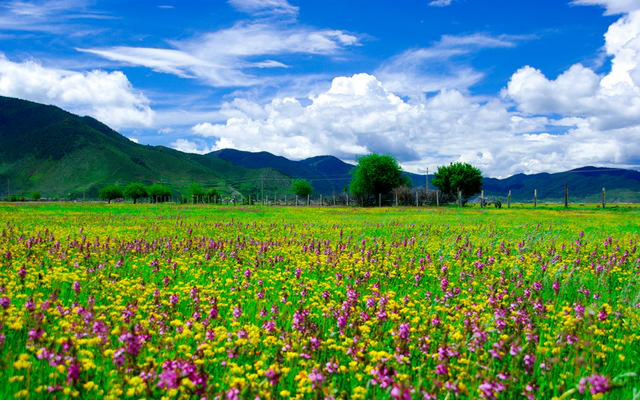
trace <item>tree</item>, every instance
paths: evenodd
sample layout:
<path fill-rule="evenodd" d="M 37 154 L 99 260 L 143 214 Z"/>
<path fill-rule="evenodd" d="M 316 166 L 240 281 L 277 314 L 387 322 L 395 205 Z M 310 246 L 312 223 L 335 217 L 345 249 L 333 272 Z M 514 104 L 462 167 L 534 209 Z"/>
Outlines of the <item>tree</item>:
<path fill-rule="evenodd" d="M 33 192 L 31 195 L 32 200 L 37 201 L 41 199 L 41 194 L 38 192 Z"/>
<path fill-rule="evenodd" d="M 350 191 L 352 195 L 360 199 L 361 204 L 368 204 L 370 197 L 375 197 L 379 194 L 386 194 L 390 192 L 395 188 L 402 186 L 411 186 L 410 181 L 403 173 L 401 168 L 398 163 L 392 156 L 374 153 L 360 158 L 356 167 L 353 173 L 350 185 Z"/>
<path fill-rule="evenodd" d="M 158 183 L 150 185 L 147 189 L 148 195 L 152 198 L 153 202 L 162 202 L 171 197 L 172 193 L 170 188 L 163 184 Z"/>
<path fill-rule="evenodd" d="M 145 198 L 148 196 L 147 190 L 143 184 L 139 183 L 130 183 L 125 187 L 124 192 L 125 198 L 132 199 L 134 204 L 136 204 L 138 199 Z"/>
<path fill-rule="evenodd" d="M 123 193 L 121 189 L 118 185 L 112 184 L 113 185 L 108 185 L 100 189 L 99 193 L 99 197 L 104 200 L 107 200 L 110 204 L 111 200 L 123 198 Z"/>
<path fill-rule="evenodd" d="M 220 194 L 218 190 L 214 188 L 210 188 L 206 193 L 206 197 L 207 196 L 209 202 L 213 201 L 215 204 L 216 199 L 220 197 Z"/>
<path fill-rule="evenodd" d="M 197 183 L 195 183 L 190 186 L 188 191 L 191 196 L 193 203 L 200 202 L 206 193 L 202 186 Z"/>
<path fill-rule="evenodd" d="M 477 168 L 467 163 L 457 162 L 449 165 L 439 167 L 433 178 L 433 184 L 436 186 L 446 195 L 453 198 L 457 198 L 459 190 L 461 191 L 463 204 L 471 197 L 479 193 L 482 189 L 483 180 L 481 171 Z"/>
<path fill-rule="evenodd" d="M 292 186 L 292 192 L 299 196 L 300 197 L 306 197 L 310 195 L 313 191 L 313 189 L 311 185 L 307 180 L 303 179 L 297 179 L 293 181 Z"/>

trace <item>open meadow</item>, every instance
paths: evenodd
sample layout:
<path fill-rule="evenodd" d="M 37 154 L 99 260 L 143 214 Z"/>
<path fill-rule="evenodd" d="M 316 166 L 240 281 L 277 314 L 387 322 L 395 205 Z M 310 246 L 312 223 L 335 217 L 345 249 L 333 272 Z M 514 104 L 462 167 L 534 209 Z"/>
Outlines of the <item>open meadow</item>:
<path fill-rule="evenodd" d="M 336 208 L 78 203 L 0 204 L 0 398 L 230 398 L 347 398 L 360 399 L 501 398 L 640 398 L 640 208 L 629 205 L 603 210 L 595 207 L 518 206 L 507 209 L 453 208 Z"/>

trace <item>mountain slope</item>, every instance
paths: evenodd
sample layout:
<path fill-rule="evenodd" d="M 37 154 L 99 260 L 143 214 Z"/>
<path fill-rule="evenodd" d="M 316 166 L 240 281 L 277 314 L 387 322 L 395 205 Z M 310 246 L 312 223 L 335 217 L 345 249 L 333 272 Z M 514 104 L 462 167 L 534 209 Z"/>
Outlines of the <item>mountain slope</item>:
<path fill-rule="evenodd" d="M 164 181 L 176 189 L 183 189 L 195 182 L 227 192 L 239 191 L 256 193 L 258 188 L 257 175 L 265 175 L 288 179 L 283 174 L 271 169 L 253 170 L 237 166 L 221 159 L 185 153 L 161 146 L 145 146 L 134 143 L 91 117 L 80 117 L 53 106 L 48 106 L 17 99 L 0 97 L 0 182 L 4 184 L 8 180 L 13 193 L 37 191 L 48 197 L 77 197 L 83 193 L 94 197 L 100 187 L 108 183 L 140 181 L 148 183 Z M 0 192 L 6 193 L 6 185 L 0 185 Z"/>

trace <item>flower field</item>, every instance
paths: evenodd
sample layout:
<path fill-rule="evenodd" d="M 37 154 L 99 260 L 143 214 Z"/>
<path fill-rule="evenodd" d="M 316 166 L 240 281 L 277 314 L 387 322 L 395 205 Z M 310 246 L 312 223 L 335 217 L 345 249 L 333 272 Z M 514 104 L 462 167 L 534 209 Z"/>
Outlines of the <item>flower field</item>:
<path fill-rule="evenodd" d="M 167 398 L 171 399 L 214 398 L 239 399 L 299 398 L 403 399 L 640 398 L 640 208 L 507 209 L 331 209 L 102 204 L 44 204 L 0 206 L 0 398 Z"/>

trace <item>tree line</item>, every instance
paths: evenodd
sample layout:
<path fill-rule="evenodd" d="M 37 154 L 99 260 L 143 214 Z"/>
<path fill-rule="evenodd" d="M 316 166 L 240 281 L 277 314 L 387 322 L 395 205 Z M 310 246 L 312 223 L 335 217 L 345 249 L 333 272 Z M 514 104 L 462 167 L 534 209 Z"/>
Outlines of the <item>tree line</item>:
<path fill-rule="evenodd" d="M 395 192 L 397 194 L 410 194 L 411 183 L 409 179 L 403 172 L 397 160 L 391 156 L 372 153 L 358 159 L 357 165 L 353 171 L 349 186 L 343 190 L 360 204 L 364 206 L 376 204 L 381 196 Z M 467 163 L 457 162 L 448 165 L 439 167 L 433 177 L 432 184 L 438 188 L 440 201 L 444 203 L 456 201 L 463 205 L 471 198 L 482 190 L 482 175 L 479 169 Z M 99 197 L 109 202 L 118 199 L 129 199 L 136 203 L 142 199 L 148 199 L 153 203 L 168 201 L 172 196 L 172 191 L 167 185 L 158 183 L 147 186 L 140 183 L 131 183 L 123 187 L 116 184 L 107 185 L 99 190 Z M 214 188 L 205 189 L 200 184 L 194 183 L 188 189 L 187 198 L 196 203 L 207 203 L 214 202 L 220 198 L 220 193 Z M 292 180 L 290 191 L 299 197 L 308 199 L 313 192 L 313 187 L 309 181 L 301 178 Z"/>
<path fill-rule="evenodd" d="M 356 167 L 353 172 L 348 191 L 351 196 L 358 200 L 359 205 L 375 205 L 379 196 L 389 194 L 393 192 L 407 194 L 412 185 L 409 179 L 404 173 L 396 159 L 389 155 L 382 155 L 374 153 L 360 158 Z M 440 166 L 434 175 L 432 182 L 442 194 L 441 202 L 445 203 L 455 201 L 465 204 L 472 197 L 481 192 L 483 183 L 481 170 L 468 163 L 456 162 L 446 166 Z M 308 197 L 313 191 L 313 186 L 305 179 L 295 179 L 292 185 L 292 192 L 301 197 Z"/>
<path fill-rule="evenodd" d="M 172 196 L 172 190 L 167 184 L 157 183 L 146 186 L 141 183 L 130 183 L 123 187 L 117 184 L 110 184 L 100 189 L 98 194 L 101 199 L 106 200 L 109 204 L 112 200 L 123 199 L 128 199 L 132 200 L 134 204 L 143 199 L 147 199 L 153 203 L 159 203 L 171 200 Z M 194 183 L 188 189 L 187 197 L 189 195 L 194 203 L 208 203 L 214 201 L 220 196 L 219 192 L 214 188 L 204 189 L 200 184 Z"/>

